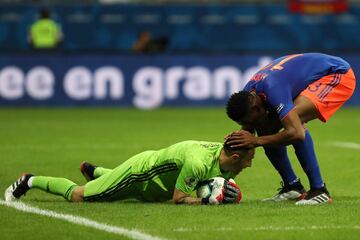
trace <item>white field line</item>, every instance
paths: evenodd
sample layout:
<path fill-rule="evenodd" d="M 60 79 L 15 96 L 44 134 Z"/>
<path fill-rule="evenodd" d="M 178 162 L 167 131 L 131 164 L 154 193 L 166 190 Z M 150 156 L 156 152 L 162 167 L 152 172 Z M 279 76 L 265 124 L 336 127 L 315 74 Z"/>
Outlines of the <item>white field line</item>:
<path fill-rule="evenodd" d="M 178 232 L 198 232 L 200 231 L 207 232 L 216 231 L 214 232 L 231 231 L 252 231 L 250 232 L 257 231 L 294 231 L 315 230 L 335 230 L 339 229 L 356 230 L 360 230 L 360 225 L 349 226 L 347 225 L 324 225 L 322 226 L 312 225 L 310 226 L 286 226 L 282 227 L 268 226 L 258 227 L 238 228 L 234 229 L 229 227 L 215 228 L 179 228 L 173 229 L 173 231 Z"/>
<path fill-rule="evenodd" d="M 335 142 L 331 142 L 328 144 L 336 147 L 338 147 L 352 149 L 360 150 L 360 143 L 350 142 L 334 141 Z"/>
<path fill-rule="evenodd" d="M 0 199 L 0 205 L 2 205 L 16 209 L 20 211 L 26 212 L 54 218 L 65 221 L 75 224 L 87 227 L 114 234 L 128 237 L 129 238 L 139 240 L 162 240 L 164 239 L 154 236 L 150 235 L 134 229 L 130 230 L 125 228 L 114 226 L 102 223 L 82 217 L 76 216 L 77 215 L 64 214 L 49 210 L 41 209 L 36 207 L 30 206 L 21 202 L 7 202 Z"/>

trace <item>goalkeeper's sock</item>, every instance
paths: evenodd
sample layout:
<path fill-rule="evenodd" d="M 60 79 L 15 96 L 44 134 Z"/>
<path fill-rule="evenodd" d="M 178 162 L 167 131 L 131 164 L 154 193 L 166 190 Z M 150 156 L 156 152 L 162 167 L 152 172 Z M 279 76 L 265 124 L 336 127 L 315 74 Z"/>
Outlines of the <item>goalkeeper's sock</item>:
<path fill-rule="evenodd" d="M 272 164 L 279 173 L 285 185 L 290 185 L 296 182 L 297 182 L 298 179 L 292 167 L 289 159 L 287 153 L 286 146 L 281 146 L 277 147 L 264 147 L 264 148 L 266 155 L 269 159 Z"/>
<path fill-rule="evenodd" d="M 34 176 L 29 179 L 28 184 L 30 188 L 37 188 L 50 193 L 63 196 L 67 200 L 71 201 L 71 197 L 73 191 L 77 185 L 73 182 L 67 179 L 63 178 L 59 178 L 43 176 Z"/>
<path fill-rule="evenodd" d="M 296 155 L 303 169 L 308 177 L 310 184 L 311 188 L 321 188 L 324 186 L 324 182 L 323 182 L 315 152 L 312 138 L 308 130 L 306 130 L 305 135 L 305 140 L 294 144 L 292 145 L 294 146 Z"/>
<path fill-rule="evenodd" d="M 96 167 L 93 174 L 94 177 L 97 178 L 103 175 L 112 171 L 112 169 L 109 169 L 101 167 Z"/>

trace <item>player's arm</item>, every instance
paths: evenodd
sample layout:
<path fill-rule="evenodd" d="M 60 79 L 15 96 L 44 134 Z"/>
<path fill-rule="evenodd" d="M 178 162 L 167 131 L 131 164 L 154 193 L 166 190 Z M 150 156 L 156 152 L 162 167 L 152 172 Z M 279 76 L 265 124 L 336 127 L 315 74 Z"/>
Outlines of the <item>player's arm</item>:
<path fill-rule="evenodd" d="M 281 122 L 283 126 L 283 130 L 276 134 L 258 137 L 256 145 L 259 146 L 270 146 L 283 144 L 286 145 L 293 144 L 294 142 L 301 141 L 305 139 L 305 131 L 303 127 L 300 119 L 295 109 L 292 109 L 281 121 Z"/>
<path fill-rule="evenodd" d="M 205 173 L 206 169 L 202 161 L 198 160 L 203 156 L 197 153 L 199 149 L 195 148 L 191 149 L 187 152 L 187 160 L 182 167 L 182 168 L 176 182 L 172 200 L 176 204 L 201 204 L 203 199 L 190 196 L 190 193 L 194 192 L 198 183 L 205 178 Z"/>
<path fill-rule="evenodd" d="M 175 204 L 202 204 L 202 200 L 201 198 L 197 198 L 193 197 L 186 193 L 176 188 L 175 188 L 173 196 L 173 199 L 172 199 Z"/>
<path fill-rule="evenodd" d="M 237 131 L 230 133 L 226 135 L 225 134 L 224 140 L 226 141 L 232 137 L 233 133 L 239 132 L 241 131 L 245 131 L 250 132 L 250 133 L 255 134 L 255 131 L 254 127 L 253 127 L 249 125 L 244 125 L 242 126 L 240 131 Z"/>
<path fill-rule="evenodd" d="M 266 146 L 287 145 L 292 144 L 295 142 L 300 141 L 305 139 L 305 132 L 298 114 L 293 102 L 290 87 L 273 86 L 267 89 L 267 103 L 275 110 L 280 119 L 283 130 L 280 131 L 274 134 L 264 135 L 256 138 L 255 146 Z"/>

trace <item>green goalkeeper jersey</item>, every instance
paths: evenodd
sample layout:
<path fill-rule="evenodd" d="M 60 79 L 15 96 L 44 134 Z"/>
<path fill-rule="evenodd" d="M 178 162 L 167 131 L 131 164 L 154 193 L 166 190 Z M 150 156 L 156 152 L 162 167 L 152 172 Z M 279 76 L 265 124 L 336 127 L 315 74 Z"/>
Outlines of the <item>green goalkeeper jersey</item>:
<path fill-rule="evenodd" d="M 193 141 L 185 141 L 157 151 L 146 151 L 138 154 L 132 157 L 114 169 L 107 169 L 107 173 L 86 184 L 84 190 L 84 201 L 91 201 L 121 200 L 125 199 L 134 198 L 144 201 L 153 201 L 158 202 L 172 199 L 173 194 L 175 187 L 181 191 L 189 194 L 194 191 L 198 183 L 213 177 L 221 176 L 227 179 L 235 177 L 232 173 L 221 172 L 219 165 L 219 158 L 223 144 L 215 142 Z"/>
<path fill-rule="evenodd" d="M 139 154 L 128 160 L 131 165 L 131 173 L 141 173 L 146 174 L 143 179 L 141 192 L 142 200 L 151 201 L 162 201 L 171 199 L 175 188 L 189 194 L 194 191 L 198 183 L 204 180 L 217 176 L 221 176 L 227 179 L 235 176 L 234 174 L 222 172 L 219 165 L 219 157 L 223 144 L 216 142 L 194 141 L 185 141 L 170 146 L 166 148 L 156 151 L 147 151 Z"/>

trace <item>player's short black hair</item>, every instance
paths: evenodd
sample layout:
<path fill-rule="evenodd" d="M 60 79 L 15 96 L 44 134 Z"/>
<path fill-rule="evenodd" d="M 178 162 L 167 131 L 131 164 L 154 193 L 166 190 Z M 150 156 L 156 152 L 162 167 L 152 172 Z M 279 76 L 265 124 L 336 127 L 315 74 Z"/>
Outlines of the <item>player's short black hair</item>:
<path fill-rule="evenodd" d="M 239 91 L 239 92 L 232 94 L 229 99 L 226 106 L 226 112 L 229 118 L 236 122 L 237 122 L 245 116 L 249 110 L 250 104 L 251 93 L 246 91 Z"/>

